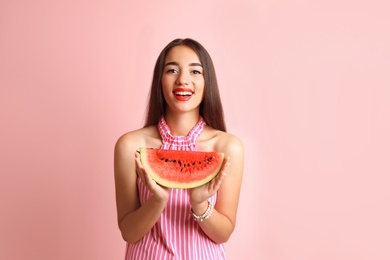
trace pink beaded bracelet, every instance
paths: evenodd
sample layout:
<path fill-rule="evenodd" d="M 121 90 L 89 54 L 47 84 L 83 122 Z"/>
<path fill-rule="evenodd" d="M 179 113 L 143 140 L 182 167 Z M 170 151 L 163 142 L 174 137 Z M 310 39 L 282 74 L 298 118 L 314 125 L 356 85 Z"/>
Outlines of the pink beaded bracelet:
<path fill-rule="evenodd" d="M 213 212 L 214 206 L 208 199 L 208 207 L 204 214 L 203 214 L 200 216 L 196 215 L 191 207 L 191 214 L 192 214 L 195 221 L 203 222 L 203 221 L 208 219 L 212 214 Z"/>

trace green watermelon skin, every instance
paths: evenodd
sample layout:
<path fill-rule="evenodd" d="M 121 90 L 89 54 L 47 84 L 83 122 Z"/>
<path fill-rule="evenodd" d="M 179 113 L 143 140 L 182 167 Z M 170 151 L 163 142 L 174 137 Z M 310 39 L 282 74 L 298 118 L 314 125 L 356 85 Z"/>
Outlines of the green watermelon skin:
<path fill-rule="evenodd" d="M 140 157 L 142 165 L 155 181 L 161 185 L 170 188 L 178 188 L 185 189 L 197 187 L 207 183 L 217 176 L 222 167 L 224 159 L 224 154 L 216 152 L 183 151 L 173 150 L 166 150 L 150 148 L 140 148 Z"/>

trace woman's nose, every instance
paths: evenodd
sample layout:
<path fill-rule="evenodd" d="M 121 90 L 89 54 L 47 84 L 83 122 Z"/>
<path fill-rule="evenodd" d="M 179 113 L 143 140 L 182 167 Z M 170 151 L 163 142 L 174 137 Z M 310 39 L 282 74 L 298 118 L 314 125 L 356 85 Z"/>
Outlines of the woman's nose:
<path fill-rule="evenodd" d="M 189 80 L 188 77 L 189 75 L 188 74 L 184 72 L 180 72 L 177 77 L 176 82 L 177 85 L 187 85 Z"/>

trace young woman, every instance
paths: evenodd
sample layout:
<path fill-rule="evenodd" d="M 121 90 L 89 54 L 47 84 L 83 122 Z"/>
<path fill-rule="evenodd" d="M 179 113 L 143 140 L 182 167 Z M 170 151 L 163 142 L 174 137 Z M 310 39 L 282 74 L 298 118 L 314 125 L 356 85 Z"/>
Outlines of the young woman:
<path fill-rule="evenodd" d="M 235 228 L 238 203 L 244 164 L 243 145 L 238 138 L 226 132 L 222 107 L 213 63 L 206 49 L 196 41 L 189 39 L 175 39 L 163 49 L 156 62 L 150 94 L 146 123 L 143 128 L 125 134 L 118 139 L 115 148 L 114 162 L 118 224 L 122 235 L 127 244 L 126 259 L 192 259 L 207 260 L 226 259 L 224 244 L 229 238 Z M 153 181 L 142 165 L 137 151 L 140 147 L 183 150 L 215 151 L 225 153 L 226 158 L 222 169 L 215 179 L 200 187 L 189 189 L 174 189 L 163 187 Z"/>

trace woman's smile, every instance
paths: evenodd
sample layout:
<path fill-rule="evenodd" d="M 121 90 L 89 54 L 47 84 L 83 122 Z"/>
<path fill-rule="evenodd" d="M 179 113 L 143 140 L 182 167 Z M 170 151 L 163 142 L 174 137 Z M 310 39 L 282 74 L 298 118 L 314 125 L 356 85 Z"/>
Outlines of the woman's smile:
<path fill-rule="evenodd" d="M 183 88 L 181 87 L 173 90 L 173 93 L 175 97 L 178 101 L 186 101 L 190 100 L 192 96 L 194 93 L 191 89 L 187 88 Z"/>

